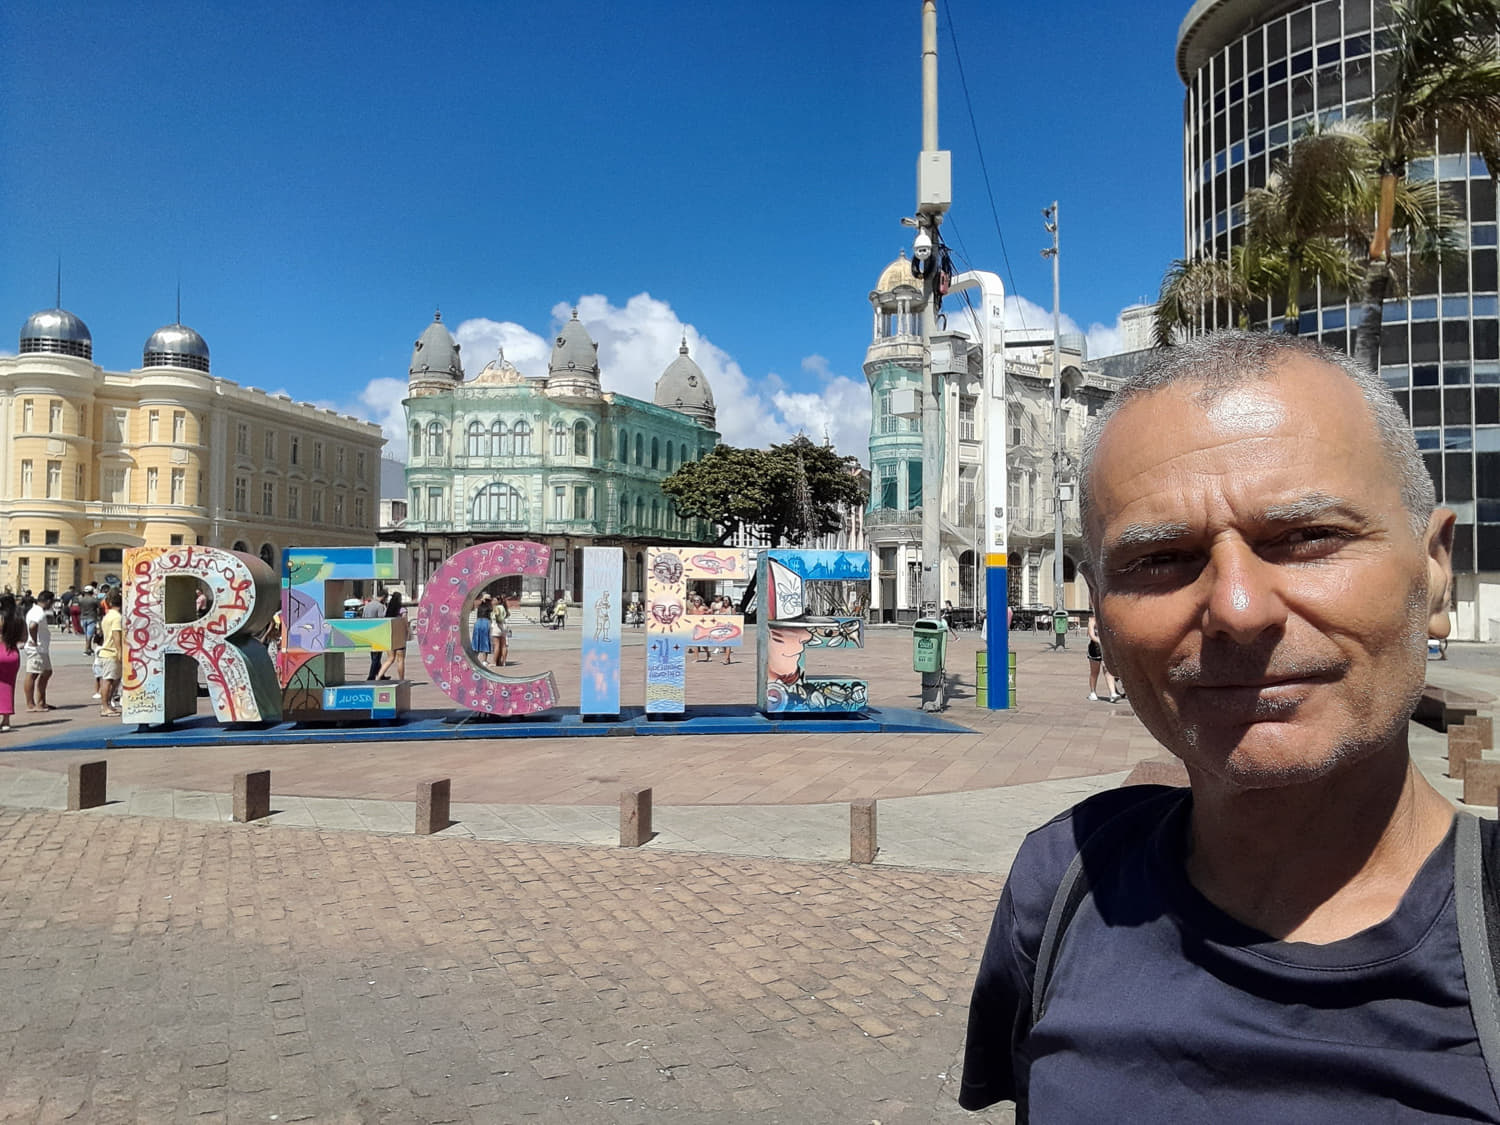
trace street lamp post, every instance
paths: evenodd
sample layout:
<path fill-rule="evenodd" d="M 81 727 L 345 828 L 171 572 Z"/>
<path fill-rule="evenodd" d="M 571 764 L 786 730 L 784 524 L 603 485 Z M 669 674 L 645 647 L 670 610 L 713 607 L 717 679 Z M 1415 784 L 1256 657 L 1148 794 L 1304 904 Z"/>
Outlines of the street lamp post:
<path fill-rule="evenodd" d="M 1043 256 L 1051 259 L 1053 280 L 1053 337 L 1052 350 L 1053 448 L 1052 452 L 1053 484 L 1054 547 L 1053 574 L 1054 596 L 1053 613 L 1066 613 L 1064 579 L 1064 492 L 1062 479 L 1064 464 L 1062 407 L 1062 359 L 1060 335 L 1060 293 L 1059 210 L 1057 200 L 1043 211 L 1045 228 L 1052 236 L 1052 246 L 1042 251 Z M 1066 630 L 1056 628 L 1054 623 L 1054 648 L 1065 648 Z"/>

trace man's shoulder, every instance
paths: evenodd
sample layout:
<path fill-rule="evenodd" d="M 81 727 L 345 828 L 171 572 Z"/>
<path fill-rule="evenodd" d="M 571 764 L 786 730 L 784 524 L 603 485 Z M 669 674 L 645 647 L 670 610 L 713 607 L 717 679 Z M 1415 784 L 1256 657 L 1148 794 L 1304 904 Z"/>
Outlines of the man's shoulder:
<path fill-rule="evenodd" d="M 1106 828 L 1113 853 L 1122 854 L 1141 844 L 1160 823 L 1160 817 L 1172 803 L 1169 794 L 1186 794 L 1181 788 L 1157 785 L 1139 785 L 1101 792 L 1067 809 L 1027 835 L 1012 866 L 1007 883 L 1018 917 L 1039 914 L 1044 919 L 1067 869 L 1090 840 L 1102 840 Z"/>

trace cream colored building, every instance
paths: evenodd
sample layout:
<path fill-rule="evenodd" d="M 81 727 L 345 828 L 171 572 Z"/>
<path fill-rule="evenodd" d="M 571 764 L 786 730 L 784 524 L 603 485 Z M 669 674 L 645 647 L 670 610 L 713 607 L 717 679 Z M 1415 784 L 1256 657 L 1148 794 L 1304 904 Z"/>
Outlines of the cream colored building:
<path fill-rule="evenodd" d="M 140 369 L 108 372 L 92 361 L 92 340 L 82 320 L 63 309 L 50 309 L 30 316 L 20 335 L 18 354 L 0 360 L 0 586 L 38 591 L 120 580 L 124 550 L 138 546 L 205 545 L 253 552 L 278 570 L 285 547 L 373 545 L 379 511 L 380 428 L 371 423 L 213 376 L 208 348 L 200 334 L 178 323 L 160 329 L 147 340 Z"/>

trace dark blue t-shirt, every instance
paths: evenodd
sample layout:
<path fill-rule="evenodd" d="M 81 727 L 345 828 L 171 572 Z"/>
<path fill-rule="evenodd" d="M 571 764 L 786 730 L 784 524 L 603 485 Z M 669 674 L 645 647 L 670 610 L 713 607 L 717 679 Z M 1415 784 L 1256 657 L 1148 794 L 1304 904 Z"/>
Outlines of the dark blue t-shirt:
<path fill-rule="evenodd" d="M 1006 1098 L 1027 1104 L 1032 1123 L 1121 1121 L 1244 1123 L 1392 1122 L 1418 1120 L 1500 1121 L 1500 1114 L 1470 1014 L 1454 906 L 1454 832 L 1429 856 L 1391 918 L 1349 938 L 1323 945 L 1275 940 L 1234 920 L 1205 899 L 1187 880 L 1184 861 L 1189 801 L 1147 825 L 1090 877 L 1093 893 L 1079 908 L 1061 944 L 1040 1023 L 1029 1028 L 1035 957 L 1055 891 L 1084 839 L 1120 811 L 1163 790 L 1136 786 L 1093 797 L 1027 836 L 1002 894 L 978 975 L 971 1007 L 960 1103 L 973 1110 Z"/>

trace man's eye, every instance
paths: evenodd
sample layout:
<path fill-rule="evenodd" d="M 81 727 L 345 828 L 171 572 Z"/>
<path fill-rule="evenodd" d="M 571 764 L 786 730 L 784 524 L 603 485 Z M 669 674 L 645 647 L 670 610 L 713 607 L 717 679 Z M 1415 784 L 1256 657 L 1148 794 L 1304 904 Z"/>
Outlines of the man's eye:
<path fill-rule="evenodd" d="M 1351 537 L 1343 529 L 1319 526 L 1294 529 L 1280 538 L 1276 545 L 1295 556 L 1303 557 L 1320 555 L 1336 549 Z"/>
<path fill-rule="evenodd" d="M 1177 552 L 1158 552 L 1131 560 L 1120 572 L 1125 575 L 1140 578 L 1161 577 L 1181 569 L 1187 563 L 1187 557 Z"/>

